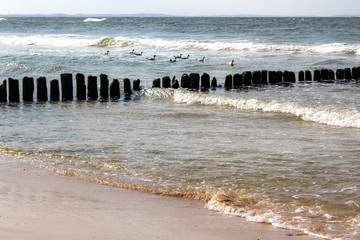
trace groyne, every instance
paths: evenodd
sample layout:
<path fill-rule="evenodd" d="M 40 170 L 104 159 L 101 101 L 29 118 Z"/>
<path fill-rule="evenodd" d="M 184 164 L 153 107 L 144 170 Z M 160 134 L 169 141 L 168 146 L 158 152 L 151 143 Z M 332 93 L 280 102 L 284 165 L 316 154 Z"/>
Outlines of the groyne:
<path fill-rule="evenodd" d="M 131 80 L 127 78 L 123 79 L 121 87 L 119 79 L 113 79 L 110 84 L 107 74 L 101 74 L 98 76 L 87 75 L 87 82 L 85 75 L 81 73 L 77 73 L 74 78 L 72 74 L 68 73 L 64 73 L 60 75 L 60 80 L 54 79 L 48 82 L 45 77 L 40 77 L 35 80 L 31 77 L 23 77 L 21 87 L 18 79 L 9 78 L 0 84 L 0 103 L 36 102 L 78 101 L 115 101 L 120 99 L 122 93 L 126 99 L 131 99 L 131 94 L 135 91 L 141 91 L 140 80 Z M 290 84 L 308 82 L 321 82 L 326 83 L 360 81 L 360 67 L 354 67 L 352 68 L 338 69 L 334 71 L 330 69 L 318 69 L 313 71 L 307 70 L 296 73 L 292 71 L 269 71 L 265 70 L 253 71 L 246 71 L 232 75 L 227 75 L 224 80 L 223 85 L 218 83 L 216 77 L 211 78 L 209 74 L 205 73 L 201 75 L 197 73 L 183 74 L 179 82 L 175 77 L 171 78 L 167 76 L 153 80 L 152 85 L 153 88 L 180 88 L 195 90 L 203 90 L 221 88 L 228 90 L 245 88 L 253 86 Z"/>

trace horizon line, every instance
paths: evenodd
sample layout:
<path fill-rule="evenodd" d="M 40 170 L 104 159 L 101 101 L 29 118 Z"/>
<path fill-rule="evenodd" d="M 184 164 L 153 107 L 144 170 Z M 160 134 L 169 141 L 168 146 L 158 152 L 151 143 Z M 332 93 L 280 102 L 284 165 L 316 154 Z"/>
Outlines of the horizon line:
<path fill-rule="evenodd" d="M 73 14 L 59 13 L 43 14 L 39 13 L 33 14 L 19 14 L 15 13 L 13 14 L 0 14 L 0 17 L 265 17 L 263 18 L 270 17 L 295 17 L 316 18 L 349 17 L 360 17 L 360 15 L 351 15 L 341 14 L 328 16 L 310 15 L 282 15 L 252 14 L 221 14 L 199 15 L 175 15 L 171 14 L 151 13 L 144 13 L 122 14 L 86 14 L 88 13 L 80 14 Z"/>

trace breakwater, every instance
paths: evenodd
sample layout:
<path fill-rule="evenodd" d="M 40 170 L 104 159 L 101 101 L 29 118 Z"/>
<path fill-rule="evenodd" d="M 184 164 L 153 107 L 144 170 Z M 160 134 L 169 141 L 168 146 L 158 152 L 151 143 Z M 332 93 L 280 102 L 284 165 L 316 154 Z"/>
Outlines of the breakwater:
<path fill-rule="evenodd" d="M 44 77 L 40 77 L 35 80 L 31 77 L 24 77 L 22 80 L 22 87 L 20 88 L 19 80 L 11 78 L 4 80 L 0 86 L 0 102 L 5 103 L 31 102 L 35 101 L 34 94 L 36 88 L 36 101 L 41 102 L 71 101 L 75 100 L 80 101 L 115 101 L 120 99 L 121 95 L 121 89 L 126 99 L 131 99 L 132 91 L 141 91 L 140 80 L 131 80 L 127 78 L 123 79 L 122 88 L 118 79 L 113 79 L 110 84 L 107 74 L 100 74 L 100 76 L 87 76 L 87 82 L 84 74 L 78 73 L 73 79 L 73 75 L 69 73 L 60 74 L 60 81 L 55 79 L 50 81 L 48 87 L 48 80 Z M 152 88 L 180 88 L 196 90 L 200 89 L 203 90 L 221 88 L 228 90 L 233 89 L 238 89 L 246 87 L 274 84 L 287 84 L 307 82 L 322 82 L 326 83 L 360 81 L 360 67 L 354 67 L 352 68 L 338 69 L 334 71 L 330 69 L 318 69 L 313 71 L 307 70 L 296 73 L 291 71 L 269 71 L 265 70 L 257 71 L 247 71 L 226 76 L 223 85 L 218 83 L 216 77 L 211 78 L 209 74 L 205 73 L 201 75 L 197 73 L 183 74 L 179 83 L 175 76 L 171 79 L 168 75 L 152 81 Z"/>

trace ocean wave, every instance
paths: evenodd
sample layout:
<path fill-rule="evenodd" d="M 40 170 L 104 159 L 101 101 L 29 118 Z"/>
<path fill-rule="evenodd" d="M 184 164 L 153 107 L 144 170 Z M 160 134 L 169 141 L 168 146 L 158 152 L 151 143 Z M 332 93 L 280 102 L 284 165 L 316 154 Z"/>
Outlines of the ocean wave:
<path fill-rule="evenodd" d="M 72 35 L 34 35 L 30 36 L 0 36 L 0 44 L 5 45 L 36 45 L 41 46 L 62 47 L 86 47 L 92 45 L 99 41 L 96 39 L 88 38 L 84 36 Z"/>
<path fill-rule="evenodd" d="M 301 52 L 322 53 L 326 54 L 333 53 L 338 53 L 360 55 L 360 44 L 332 43 L 328 44 L 310 45 L 282 44 L 260 43 L 255 43 L 246 41 L 232 42 L 207 42 L 191 40 L 168 40 L 152 38 L 147 38 L 125 37 L 121 36 L 112 38 L 113 37 L 100 37 L 79 35 L 63 34 L 56 35 L 52 34 L 53 35 L 7 36 L 0 36 L 0 44 L 11 45 L 34 45 L 58 47 L 106 47 L 110 46 L 117 47 L 140 46 L 153 48 L 176 49 L 202 50 L 211 51 L 257 51 L 280 52 Z"/>
<path fill-rule="evenodd" d="M 1 18 L 0 16 L 0 21 L 6 21 L 8 19 L 4 18 Z"/>
<path fill-rule="evenodd" d="M 170 49 L 193 49 L 197 50 L 220 51 L 272 51 L 293 52 L 297 52 L 328 53 L 345 53 L 349 54 L 360 55 L 360 45 L 356 44 L 354 45 L 343 43 L 337 43 L 314 45 L 277 44 L 255 43 L 245 41 L 237 42 L 209 42 L 191 41 L 187 40 L 179 41 L 156 39 L 135 38 L 117 37 L 111 39 L 110 43 L 111 45 L 126 46 L 134 45 L 135 46 L 158 47 Z M 99 45 L 103 47 L 102 43 L 106 38 L 99 40 Z M 92 46 L 98 46 L 96 44 Z"/>
<path fill-rule="evenodd" d="M 183 90 L 143 90 L 144 95 L 152 98 L 165 99 L 169 99 L 181 104 L 196 104 L 233 107 L 242 110 L 250 110 L 271 113 L 276 113 L 289 114 L 299 118 L 305 121 L 313 122 L 339 127 L 347 127 L 360 128 L 360 112 L 355 110 L 332 109 L 324 107 L 309 105 L 305 105 L 289 102 L 281 102 L 248 98 L 236 98 L 200 93 Z"/>
<path fill-rule="evenodd" d="M 108 19 L 106 18 L 87 18 L 83 21 L 86 22 L 100 22 L 105 21 Z"/>

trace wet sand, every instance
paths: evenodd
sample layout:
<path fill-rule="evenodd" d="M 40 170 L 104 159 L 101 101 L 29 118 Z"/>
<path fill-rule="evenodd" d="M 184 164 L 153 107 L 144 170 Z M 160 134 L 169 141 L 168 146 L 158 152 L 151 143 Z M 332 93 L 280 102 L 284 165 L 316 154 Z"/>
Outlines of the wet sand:
<path fill-rule="evenodd" d="M 0 239 L 13 240 L 17 239 L 21 240 L 62 239 L 72 240 L 91 239 L 213 239 L 272 240 L 306 240 L 317 239 L 297 232 L 278 229 L 266 224 L 250 223 L 241 218 L 228 216 L 208 210 L 204 203 L 189 199 L 162 196 L 101 185 L 72 177 L 59 175 L 48 170 L 17 162 L 9 163 L 0 161 Z"/>

